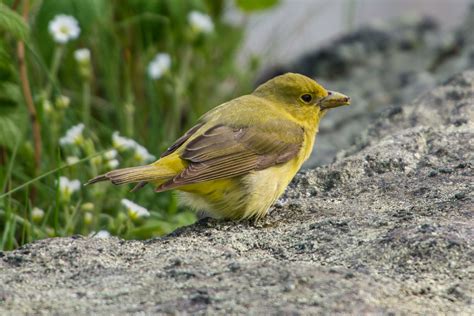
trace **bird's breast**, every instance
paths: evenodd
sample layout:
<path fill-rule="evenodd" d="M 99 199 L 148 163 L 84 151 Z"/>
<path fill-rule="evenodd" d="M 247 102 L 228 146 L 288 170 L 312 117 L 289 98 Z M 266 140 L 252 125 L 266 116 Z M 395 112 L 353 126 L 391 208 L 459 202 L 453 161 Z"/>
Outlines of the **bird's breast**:
<path fill-rule="evenodd" d="M 307 159 L 308 159 L 312 152 L 314 145 L 317 132 L 317 128 L 308 128 L 310 129 L 305 129 L 304 138 L 303 145 L 302 143 L 301 149 L 297 157 L 296 158 L 299 164 L 298 170 Z"/>

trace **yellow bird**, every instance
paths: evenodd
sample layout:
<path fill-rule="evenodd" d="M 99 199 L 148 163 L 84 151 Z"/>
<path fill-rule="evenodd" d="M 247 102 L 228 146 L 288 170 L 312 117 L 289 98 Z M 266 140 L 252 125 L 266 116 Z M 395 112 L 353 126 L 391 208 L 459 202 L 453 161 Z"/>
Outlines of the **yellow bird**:
<path fill-rule="evenodd" d="M 327 90 L 313 80 L 301 74 L 289 73 L 274 78 L 259 86 L 253 93 L 239 97 L 214 108 L 200 118 L 197 124 L 188 131 L 163 153 L 158 161 L 148 165 L 114 170 L 90 180 L 88 184 L 109 180 L 114 184 L 138 183 L 132 191 L 140 188 L 149 183 L 155 184 L 157 193 L 172 189 L 178 190 L 182 203 L 215 218 L 240 219 L 264 217 L 273 203 L 278 199 L 304 162 L 311 154 L 320 120 L 329 109 L 350 103 L 350 98 L 340 93 Z"/>

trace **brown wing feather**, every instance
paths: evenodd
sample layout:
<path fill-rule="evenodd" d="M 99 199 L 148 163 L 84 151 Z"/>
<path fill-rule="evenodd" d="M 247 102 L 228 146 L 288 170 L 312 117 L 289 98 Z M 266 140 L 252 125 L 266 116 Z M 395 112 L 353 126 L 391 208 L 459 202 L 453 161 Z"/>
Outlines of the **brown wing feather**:
<path fill-rule="evenodd" d="M 224 125 L 217 125 L 204 132 L 201 136 L 197 137 L 188 143 L 184 151 L 181 155 L 181 158 L 193 162 L 202 162 L 229 155 L 235 153 L 240 152 L 244 149 L 240 140 L 243 130 L 239 128 L 235 129 Z"/>
<path fill-rule="evenodd" d="M 188 140 L 204 123 L 199 123 L 186 132 L 184 135 L 179 138 L 163 153 L 162 153 L 160 157 L 162 158 L 172 153 Z"/>
<path fill-rule="evenodd" d="M 158 187 L 156 191 L 162 191 L 189 184 L 218 179 L 234 177 L 245 174 L 251 171 L 264 169 L 276 164 L 280 164 L 290 160 L 298 154 L 304 139 L 304 131 L 298 125 L 284 122 L 284 125 L 274 122 L 258 128 L 252 127 L 233 127 L 222 125 L 216 125 L 186 144 L 181 158 L 189 162 L 189 166 L 182 172 L 169 181 Z M 285 140 L 280 139 L 282 125 L 286 130 Z"/>

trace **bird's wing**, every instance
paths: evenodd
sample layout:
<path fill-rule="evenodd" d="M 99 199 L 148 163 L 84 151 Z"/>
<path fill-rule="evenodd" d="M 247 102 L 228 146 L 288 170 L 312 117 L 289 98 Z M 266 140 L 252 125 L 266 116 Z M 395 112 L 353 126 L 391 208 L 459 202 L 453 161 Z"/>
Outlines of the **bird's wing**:
<path fill-rule="evenodd" d="M 243 175 L 251 171 L 263 169 L 289 161 L 297 155 L 303 143 L 304 137 L 304 130 L 295 123 L 287 121 L 273 121 L 258 127 L 233 127 L 225 125 L 216 125 L 190 141 L 186 144 L 180 156 L 184 160 L 188 162 L 188 167 L 172 179 L 158 187 L 156 191 L 162 191 L 188 184 Z"/>
<path fill-rule="evenodd" d="M 162 153 L 160 157 L 162 158 L 169 155 L 174 152 L 192 136 L 198 129 L 204 125 L 204 123 L 199 123 L 187 131 L 184 135 L 179 138 L 163 153 Z"/>

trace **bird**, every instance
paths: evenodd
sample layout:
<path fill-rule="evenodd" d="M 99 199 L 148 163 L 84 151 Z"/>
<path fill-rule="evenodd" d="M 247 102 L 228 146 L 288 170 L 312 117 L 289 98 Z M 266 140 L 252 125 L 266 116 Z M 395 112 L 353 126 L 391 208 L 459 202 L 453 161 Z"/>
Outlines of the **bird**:
<path fill-rule="evenodd" d="M 176 189 L 182 205 L 192 208 L 197 212 L 211 218 L 234 220 L 254 219 L 256 221 L 266 216 L 270 208 L 281 195 L 312 152 L 320 121 L 329 110 L 341 106 L 350 104 L 350 98 L 342 93 L 327 90 L 313 79 L 298 73 L 288 73 L 274 77 L 257 87 L 252 93 L 235 98 L 212 109 L 201 117 L 198 122 L 161 154 L 159 160 L 147 165 L 113 170 L 89 180 L 86 184 L 108 181 L 116 185 L 137 183 L 131 192 L 142 188 L 147 184 L 154 184 L 156 193 Z"/>

